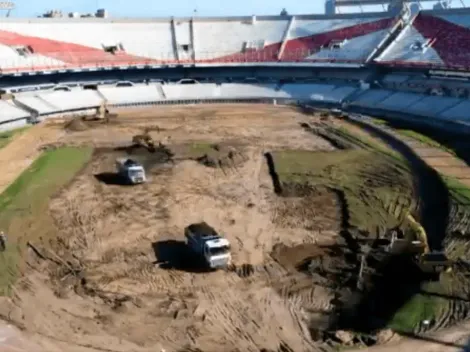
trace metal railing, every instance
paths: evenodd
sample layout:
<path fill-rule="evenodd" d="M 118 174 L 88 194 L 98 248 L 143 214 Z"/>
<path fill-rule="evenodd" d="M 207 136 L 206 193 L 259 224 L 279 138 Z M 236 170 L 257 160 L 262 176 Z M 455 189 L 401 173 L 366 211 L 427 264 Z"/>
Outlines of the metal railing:
<path fill-rule="evenodd" d="M 30 56 L 28 62 L 22 58 L 4 58 L 0 60 L 0 73 L 13 73 L 37 71 L 52 71 L 97 70 L 111 68 L 131 68 L 162 67 L 176 65 L 217 65 L 240 64 L 306 64 L 313 63 L 336 64 L 363 64 L 370 53 L 366 48 L 360 48 L 356 50 L 336 49 L 313 50 L 301 49 L 286 50 L 279 56 L 279 48 L 266 48 L 260 51 L 249 51 L 236 53 L 219 51 L 209 52 L 198 52 L 193 55 L 189 53 L 185 55 L 180 55 L 178 60 L 173 52 L 141 52 L 136 55 L 120 54 L 114 54 L 93 50 L 89 52 L 71 52 L 67 51 L 43 53 L 42 56 Z"/>

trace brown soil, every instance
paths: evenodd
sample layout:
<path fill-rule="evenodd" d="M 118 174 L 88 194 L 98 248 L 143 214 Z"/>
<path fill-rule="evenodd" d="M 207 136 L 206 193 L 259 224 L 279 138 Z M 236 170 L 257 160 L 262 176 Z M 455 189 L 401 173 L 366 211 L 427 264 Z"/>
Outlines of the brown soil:
<path fill-rule="evenodd" d="M 74 118 L 67 122 L 65 126 L 66 130 L 73 132 L 80 131 L 84 131 L 88 129 L 89 127 L 89 125 L 81 118 Z"/>
<path fill-rule="evenodd" d="M 316 351 L 320 346 L 310 335 L 330 323 L 325 317 L 334 310 L 339 300 L 351 297 L 348 287 L 355 282 L 356 259 L 344 235 L 344 215 L 338 194 L 326 188 L 284 184 L 281 196 L 275 195 L 264 155 L 268 152 L 283 149 L 334 150 L 332 144 L 301 127 L 307 118 L 287 107 L 224 105 L 199 107 L 166 107 L 150 110 L 123 110 L 109 123 L 76 120 L 36 126 L 0 151 L 6 169 L 0 182 L 4 187 L 13 181 L 43 149 L 63 145 L 93 145 L 96 149 L 92 162 L 49 203 L 55 224 L 46 223 L 43 231 L 59 239 L 51 244 L 35 242 L 28 253 L 29 271 L 17 282 L 12 298 L 0 300 L 0 316 L 22 329 L 28 341 L 20 341 L 20 334 L 0 326 L 2 335 L 11 334 L 0 346 L 17 351 L 125 352 L 196 351 Z M 226 271 L 209 272 L 191 262 L 187 265 L 183 231 L 186 225 L 204 220 L 231 241 L 234 265 Z M 415 351 L 449 351 L 463 343 L 463 333 L 468 331 L 467 325 L 432 338 L 446 343 L 407 340 L 396 342 L 396 337 L 379 338 L 380 342 L 392 341 L 390 346 L 380 346 L 369 349 Z M 142 162 L 148 171 L 149 182 L 134 188 L 103 181 L 102 175 L 114 174 L 114 159 L 127 154 Z M 149 133 L 157 145 L 164 146 L 151 152 L 147 148 L 131 147 L 133 135 Z M 190 146 L 196 143 L 211 145 L 209 152 L 193 151 Z M 19 223 L 17 231 L 28 231 L 28 225 Z M 230 159 L 227 154 L 234 149 L 236 158 Z M 371 136 L 357 128 L 364 138 Z M 168 159 L 168 149 L 173 155 L 171 163 Z"/>
<path fill-rule="evenodd" d="M 274 194 L 264 155 L 265 151 L 281 149 L 333 150 L 331 144 L 298 127 L 303 116 L 288 108 L 264 106 L 211 106 L 196 109 L 170 107 L 132 113 L 125 111 L 110 124 L 95 124 L 74 132 L 66 124 L 40 127 L 52 135 L 63 135 L 61 143 L 76 145 L 92 145 L 98 148 L 92 161 L 71 184 L 50 201 L 50 207 L 55 223 L 47 229 L 60 239 L 51 245 L 35 243 L 29 255 L 30 270 L 17 284 L 14 297 L 0 304 L 0 313 L 25 331 L 48 352 L 61 351 L 179 351 L 189 347 L 206 351 L 259 351 L 263 348 L 274 351 L 311 351 L 317 348 L 310 335 L 309 322 L 319 312 L 330 310 L 333 291 L 320 285 L 316 285 L 302 267 L 302 263 L 324 252 L 318 245 L 329 244 L 337 238 L 340 218 L 336 209 L 336 198 L 326 190 L 315 190 L 308 199 L 323 210 L 301 212 L 301 198 L 280 198 Z M 179 267 L 184 250 L 183 231 L 186 225 L 205 220 L 231 241 L 234 266 L 231 271 L 208 272 L 196 266 Z M 128 155 L 132 135 L 149 132 L 156 143 L 161 142 L 175 154 L 175 163 L 169 163 L 142 149 L 134 150 L 132 155 L 147 164 L 149 183 L 133 187 L 101 182 L 96 175 L 114 172 L 114 161 L 117 156 Z M 183 157 L 179 150 L 188 142 L 243 146 L 236 168 L 228 169 L 211 168 Z M 297 215 L 287 211 L 291 203 L 300 210 Z M 164 261 L 175 261 L 169 270 L 159 264 Z M 318 226 L 307 220 L 312 216 L 319 220 Z M 319 221 L 328 213 L 327 221 Z"/>

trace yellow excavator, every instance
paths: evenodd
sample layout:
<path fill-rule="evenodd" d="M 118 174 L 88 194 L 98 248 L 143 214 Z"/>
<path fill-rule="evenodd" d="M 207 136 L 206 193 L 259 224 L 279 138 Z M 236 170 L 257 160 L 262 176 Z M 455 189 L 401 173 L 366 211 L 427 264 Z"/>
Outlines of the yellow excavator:
<path fill-rule="evenodd" d="M 411 227 L 416 235 L 416 240 L 422 243 L 423 250 L 418 256 L 417 260 L 419 266 L 423 272 L 429 273 L 438 274 L 444 271 L 450 272 L 452 263 L 443 251 L 431 251 L 428 242 L 427 235 L 425 230 L 418 221 L 416 221 L 412 215 L 408 213 L 407 219 Z"/>

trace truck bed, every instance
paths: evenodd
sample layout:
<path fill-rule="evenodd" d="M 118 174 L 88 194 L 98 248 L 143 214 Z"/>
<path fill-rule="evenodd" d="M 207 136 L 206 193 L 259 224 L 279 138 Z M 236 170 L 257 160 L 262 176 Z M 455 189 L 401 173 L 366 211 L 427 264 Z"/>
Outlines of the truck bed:
<path fill-rule="evenodd" d="M 201 223 L 192 224 L 187 227 L 185 233 L 187 238 L 189 233 L 191 233 L 193 237 L 197 238 L 201 238 L 212 237 L 219 237 L 219 236 L 215 230 L 215 229 L 210 226 L 206 223 L 205 222 L 201 222 Z"/>

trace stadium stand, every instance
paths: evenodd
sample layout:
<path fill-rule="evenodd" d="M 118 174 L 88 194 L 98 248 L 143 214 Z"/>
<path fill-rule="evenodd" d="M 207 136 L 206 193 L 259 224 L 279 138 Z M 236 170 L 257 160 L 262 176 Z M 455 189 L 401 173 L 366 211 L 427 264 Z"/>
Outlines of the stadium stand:
<path fill-rule="evenodd" d="M 101 96 L 95 91 L 91 90 L 80 90 L 76 89 L 69 92 L 59 91 L 44 93 L 40 95 L 40 98 L 51 106 L 57 107 L 60 111 L 76 110 L 100 106 L 103 100 Z"/>
<path fill-rule="evenodd" d="M 319 102 L 332 103 L 339 103 L 348 95 L 357 90 L 357 87 L 351 86 L 344 86 L 336 87 L 335 85 L 323 84 L 287 84 L 280 86 L 273 84 L 256 85 L 250 84 L 232 84 L 224 84 L 220 85 L 212 84 L 182 85 L 162 85 L 166 98 L 170 100 L 193 99 L 231 99 L 235 100 L 240 99 L 289 99 L 303 101 L 307 101 L 314 100 Z"/>
<path fill-rule="evenodd" d="M 123 87 L 100 87 L 99 92 L 104 99 L 110 104 L 129 104 L 133 103 L 135 104 L 156 102 L 157 101 L 163 99 L 163 96 L 161 95 L 157 85 L 141 85 L 143 86 Z"/>
<path fill-rule="evenodd" d="M 175 100 L 182 99 L 180 98 L 185 97 L 188 99 L 210 99 L 217 98 L 221 97 L 221 86 L 216 84 L 198 84 L 196 85 L 166 85 L 162 86 L 163 93 L 166 99 Z"/>
<path fill-rule="evenodd" d="M 470 49 L 468 45 L 470 41 L 470 13 L 469 9 L 454 9 L 456 10 L 434 11 L 424 11 L 419 13 L 405 28 L 396 39 L 375 61 L 382 64 L 442 68 L 465 69 L 470 67 Z"/>
<path fill-rule="evenodd" d="M 281 86 L 270 84 L 200 84 L 189 85 L 172 84 L 168 85 L 146 85 L 130 87 L 119 87 L 101 86 L 98 91 L 78 90 L 74 89 L 68 92 L 38 92 L 17 94 L 14 102 L 6 100 L 0 101 L 0 130 L 22 125 L 37 120 L 70 114 L 76 114 L 78 109 L 84 114 L 93 114 L 97 107 L 104 103 L 110 106 L 132 106 L 146 104 L 183 104 L 201 102 L 243 102 L 252 101 L 277 102 L 326 103 L 333 107 L 360 108 L 367 112 L 381 116 L 392 116 L 395 112 L 403 118 L 418 119 L 424 123 L 439 125 L 439 121 L 461 124 L 469 121 L 470 100 L 452 97 L 441 97 L 382 89 L 366 89 L 351 85 L 313 84 L 285 84 Z M 70 100 L 74 103 L 63 103 Z"/>
<path fill-rule="evenodd" d="M 31 71 L 124 66 L 161 65 L 186 63 L 206 64 L 303 62 L 354 63 L 364 63 L 389 33 L 396 20 L 384 14 L 357 15 L 280 17 L 276 16 L 254 18 L 244 17 L 202 19 L 140 20 L 74 19 L 42 19 L 25 20 L 6 19 L 0 23 L 0 67 L 2 72 Z"/>
<path fill-rule="evenodd" d="M 0 100 L 0 123 L 9 122 L 9 121 L 18 119 L 25 118 L 29 115 L 28 113 L 15 106 L 13 102 Z"/>
<path fill-rule="evenodd" d="M 374 90 L 366 90 L 362 93 L 358 95 L 354 101 L 350 104 L 366 107 L 378 105 L 381 102 L 386 99 L 393 94 L 393 91 L 380 89 Z"/>
<path fill-rule="evenodd" d="M 461 101 L 461 102 L 445 111 L 440 113 L 439 117 L 445 118 L 451 120 L 457 120 L 461 121 L 470 122 L 470 118 L 469 114 L 470 108 L 470 101 L 466 100 Z"/>
<path fill-rule="evenodd" d="M 21 104 L 29 108 L 39 115 L 43 115 L 52 114 L 60 110 L 60 108 L 56 106 L 52 105 L 44 100 L 40 96 L 32 95 L 18 95 L 15 100 L 16 100 Z"/>
<path fill-rule="evenodd" d="M 210 18 L 151 19 L 55 18 L 20 19 L 6 18 L 0 22 L 0 73 L 4 78 L 0 94 L 15 95 L 13 100 L 0 100 L 0 129 L 22 120 L 32 122 L 59 115 L 93 110 L 105 103 L 110 106 L 209 102 L 258 101 L 278 103 L 317 103 L 322 106 L 351 107 L 372 111 L 400 114 L 425 121 L 455 121 L 464 122 L 468 120 L 470 85 L 466 72 L 458 72 L 462 77 L 449 76 L 449 71 L 470 69 L 470 9 L 422 11 L 410 19 L 395 17 L 388 13 Z M 54 91 L 58 84 L 64 86 L 66 81 L 71 91 Z M 190 82 L 178 82 L 182 77 L 196 79 Z M 9 89 L 9 82 L 19 82 L 13 89 Z M 43 73 L 49 73 L 55 77 L 48 80 Z M 127 86 L 116 86 L 127 78 Z M 14 80 L 18 77 L 25 81 Z"/>
<path fill-rule="evenodd" d="M 461 100 L 457 98 L 438 97 L 432 96 L 427 96 L 408 107 L 413 113 L 425 116 L 432 116 L 434 115 L 439 116 L 440 113 L 452 107 L 461 102 Z"/>
<path fill-rule="evenodd" d="M 415 103 L 422 99 L 423 95 L 412 93 L 398 92 L 394 92 L 393 94 L 381 101 L 378 105 L 383 108 L 392 110 L 401 111 L 405 111 L 409 107 Z"/>

